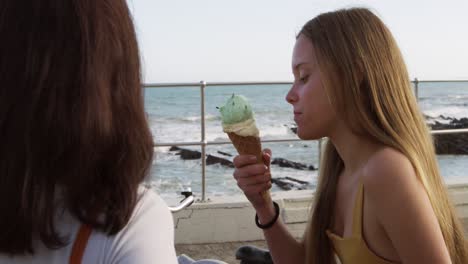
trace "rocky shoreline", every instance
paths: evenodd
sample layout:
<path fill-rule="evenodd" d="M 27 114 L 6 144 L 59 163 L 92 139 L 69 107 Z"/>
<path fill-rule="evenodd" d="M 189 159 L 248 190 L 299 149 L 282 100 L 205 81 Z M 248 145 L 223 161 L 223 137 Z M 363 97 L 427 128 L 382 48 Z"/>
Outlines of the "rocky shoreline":
<path fill-rule="evenodd" d="M 273 178 L 272 181 L 276 185 L 283 190 L 293 190 L 291 189 L 300 190 L 307 189 L 311 187 L 309 182 L 303 181 L 290 177 L 280 177 L 278 178 Z M 300 170 L 317 170 L 314 166 L 292 161 L 282 158 L 274 158 L 271 163 L 272 165 L 276 165 L 280 167 L 290 168 Z M 193 150 L 172 146 L 169 151 L 175 153 L 173 154 L 178 155 L 184 160 L 194 160 L 201 159 L 201 151 Z M 217 164 L 231 168 L 235 168 L 231 160 L 218 156 L 208 154 L 206 158 L 206 165 L 213 165 Z M 231 154 L 219 151 L 218 150 L 218 154 L 226 156 L 232 156 Z"/>
<path fill-rule="evenodd" d="M 433 135 L 435 148 L 438 155 L 468 155 L 468 133 L 458 133 L 456 134 L 439 134 Z M 426 116 L 427 121 L 428 119 L 428 124 L 432 130 L 462 129 L 468 128 L 468 118 L 461 118 L 459 119 L 448 117 L 441 115 L 436 119 L 445 121 L 443 123 L 436 120 L 432 117 Z M 294 126 L 290 126 L 291 131 L 296 134 L 298 129 Z"/>
<path fill-rule="evenodd" d="M 433 135 L 437 154 L 468 155 L 468 133 L 458 133 L 456 134 L 441 134 Z M 455 129 L 461 129 L 468 128 L 468 118 L 463 118 L 459 119 L 442 116 L 439 116 L 440 119 L 447 121 L 447 123 L 441 123 L 436 121 L 430 125 L 432 130 Z"/>
<path fill-rule="evenodd" d="M 437 154 L 468 155 L 468 133 L 459 133 L 455 134 L 439 134 L 433 136 Z M 435 120 L 431 122 L 434 118 L 425 116 L 432 130 L 459 129 L 468 128 L 468 118 L 463 118 L 459 119 L 442 116 L 438 116 L 438 120 L 443 120 L 443 123 Z M 310 183 L 289 177 L 281 177 L 279 178 L 273 178 L 272 182 L 280 188 L 284 190 L 290 190 L 295 189 L 299 190 L 309 188 Z M 235 168 L 231 160 L 233 155 L 229 153 L 218 151 L 216 156 L 211 154 L 206 155 L 206 165 L 213 165 L 217 164 L 231 168 Z M 276 166 L 301 170 L 318 170 L 314 166 L 292 161 L 279 157 L 273 159 L 271 164 Z M 199 151 L 182 148 L 174 146 L 170 148 L 170 152 L 174 152 L 175 155 L 180 155 L 181 159 L 186 160 L 194 160 L 201 159 L 201 152 Z M 290 126 L 291 131 L 296 134 L 297 128 L 293 126 Z M 229 157 L 228 159 L 221 156 Z"/>

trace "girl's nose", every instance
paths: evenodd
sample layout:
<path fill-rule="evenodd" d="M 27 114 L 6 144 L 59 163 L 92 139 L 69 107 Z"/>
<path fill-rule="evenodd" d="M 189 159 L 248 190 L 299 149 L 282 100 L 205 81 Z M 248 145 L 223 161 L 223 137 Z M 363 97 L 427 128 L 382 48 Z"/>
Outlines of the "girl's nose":
<path fill-rule="evenodd" d="M 293 85 L 289 91 L 286 96 L 286 98 L 285 98 L 288 103 L 292 104 L 297 101 L 298 98 L 294 88 L 294 83 Z"/>

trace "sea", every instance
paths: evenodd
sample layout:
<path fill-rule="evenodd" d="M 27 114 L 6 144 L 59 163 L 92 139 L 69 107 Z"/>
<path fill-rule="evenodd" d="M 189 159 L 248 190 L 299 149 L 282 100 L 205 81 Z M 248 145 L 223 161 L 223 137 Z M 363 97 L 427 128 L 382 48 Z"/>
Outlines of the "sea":
<path fill-rule="evenodd" d="M 205 137 L 208 142 L 230 141 L 222 129 L 218 109 L 233 93 L 243 95 L 251 101 L 262 140 L 275 139 L 298 139 L 291 129 L 294 125 L 292 107 L 284 100 L 290 85 L 280 84 L 270 85 L 238 85 L 206 86 L 205 91 Z M 153 135 L 156 143 L 187 142 L 201 141 L 201 94 L 200 87 L 182 87 L 145 87 L 145 107 Z M 154 162 L 146 183 L 168 201 L 175 201 L 181 197 L 180 192 L 189 190 L 193 192 L 196 198 L 201 198 L 202 186 L 202 159 L 184 160 L 168 147 L 156 147 Z M 419 105 L 424 114 L 430 117 L 431 122 L 448 122 L 443 117 L 458 118 L 468 117 L 468 82 L 420 82 L 418 95 Z M 310 166 L 319 167 L 318 141 L 296 141 L 298 142 L 264 143 L 262 147 L 272 149 L 273 158 L 282 158 Z M 234 169 L 218 164 L 206 166 L 206 198 L 241 194 L 232 175 Z M 468 183 L 468 155 L 438 155 L 438 160 L 442 176 L 447 184 Z M 306 182 L 305 189 L 314 189 L 317 181 L 317 170 L 299 170 L 271 165 L 272 178 L 281 178 L 288 177 Z M 230 160 L 237 154 L 231 143 L 222 145 L 207 145 L 206 153 Z M 201 146 L 183 146 L 183 148 L 201 151 Z M 273 192 L 282 190 L 274 184 L 272 188 Z"/>

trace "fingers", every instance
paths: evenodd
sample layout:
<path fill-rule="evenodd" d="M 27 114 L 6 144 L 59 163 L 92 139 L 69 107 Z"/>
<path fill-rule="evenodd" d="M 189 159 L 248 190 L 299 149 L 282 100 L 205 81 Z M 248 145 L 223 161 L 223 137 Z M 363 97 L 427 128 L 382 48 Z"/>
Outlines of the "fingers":
<path fill-rule="evenodd" d="M 233 160 L 234 166 L 237 168 L 243 167 L 252 164 L 256 164 L 257 160 L 256 156 L 252 155 L 237 155 Z M 269 165 L 271 160 L 272 152 L 269 148 L 263 150 L 263 159 L 264 163 L 268 166 Z"/>
<path fill-rule="evenodd" d="M 261 175 L 265 174 L 268 170 L 268 168 L 266 165 L 260 164 L 252 164 L 254 165 L 250 165 L 239 168 L 236 168 L 233 174 L 234 178 L 238 179 L 241 178 L 251 177 L 257 175 Z"/>
<path fill-rule="evenodd" d="M 247 165 L 254 164 L 258 161 L 257 160 L 256 156 L 252 155 L 237 155 L 233 160 L 234 165 L 236 168 L 240 168 L 245 166 Z"/>
<path fill-rule="evenodd" d="M 271 180 L 271 175 L 269 166 L 271 161 L 271 155 L 272 153 L 270 149 L 265 149 L 262 154 L 263 154 L 263 158 L 264 164 L 258 164 L 256 156 L 250 155 L 239 155 L 234 158 L 233 163 L 236 168 L 233 175 L 237 182 L 237 184 L 247 197 L 251 197 L 257 196 L 261 193 L 271 189 L 272 185 Z"/>
<path fill-rule="evenodd" d="M 249 172 L 251 173 L 246 172 L 241 169 L 234 172 L 234 176 L 240 189 L 241 189 L 247 194 L 258 194 L 259 192 L 267 190 L 271 188 L 271 175 L 267 169 L 258 164 L 259 165 L 253 165 L 249 167 L 253 167 L 257 167 L 257 171 L 262 172 L 257 174 L 252 174 L 253 169 Z"/>
<path fill-rule="evenodd" d="M 253 185 L 251 185 L 245 186 L 241 188 L 245 195 L 248 196 L 259 195 L 259 194 L 268 190 L 272 187 L 272 186 L 271 182 L 264 182 L 264 183 Z"/>
<path fill-rule="evenodd" d="M 268 148 L 263 150 L 263 160 L 265 164 L 265 165 L 269 166 L 271 162 L 272 151 Z"/>
<path fill-rule="evenodd" d="M 264 173 L 266 174 L 252 176 L 239 178 L 236 178 L 239 187 L 242 188 L 248 186 L 260 184 L 263 184 L 271 181 L 271 175 L 268 173 Z"/>

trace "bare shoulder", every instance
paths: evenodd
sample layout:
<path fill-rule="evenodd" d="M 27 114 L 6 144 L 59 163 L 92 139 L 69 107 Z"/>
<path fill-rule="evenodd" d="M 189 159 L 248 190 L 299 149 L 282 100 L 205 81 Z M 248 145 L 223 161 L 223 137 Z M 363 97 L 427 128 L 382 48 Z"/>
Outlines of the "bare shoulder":
<path fill-rule="evenodd" d="M 402 153 L 395 149 L 389 147 L 385 147 L 376 152 L 368 161 L 364 169 L 364 172 L 362 176 L 362 180 L 366 190 L 371 193 L 380 193 L 391 188 L 397 188 L 392 190 L 393 193 L 398 193 L 399 190 L 403 190 L 411 186 L 414 188 L 418 181 L 414 168 L 409 159 Z"/>
<path fill-rule="evenodd" d="M 450 263 L 450 258 L 439 224 L 428 195 L 411 162 L 405 155 L 392 148 L 382 148 L 369 159 L 362 175 L 362 182 L 369 207 L 395 248 L 402 263 Z"/>

